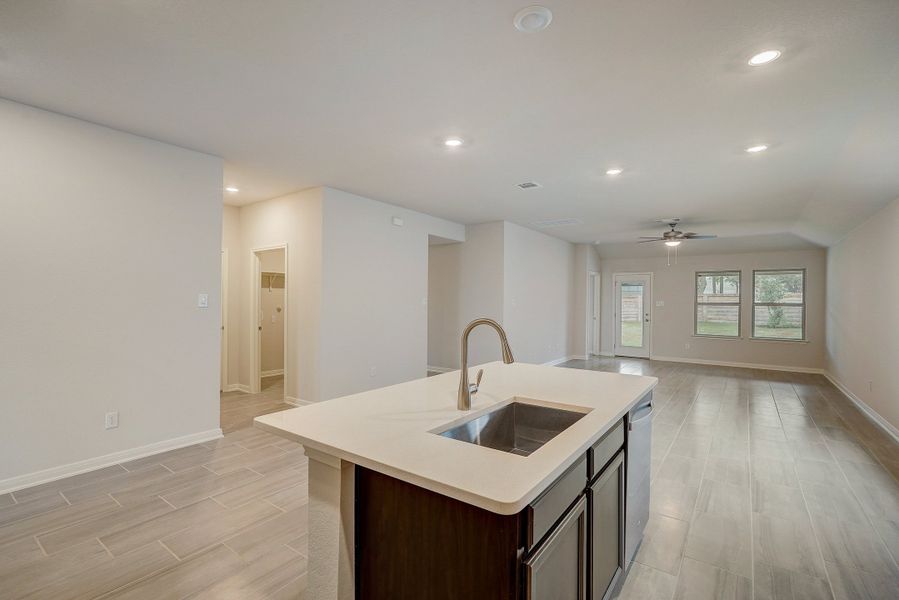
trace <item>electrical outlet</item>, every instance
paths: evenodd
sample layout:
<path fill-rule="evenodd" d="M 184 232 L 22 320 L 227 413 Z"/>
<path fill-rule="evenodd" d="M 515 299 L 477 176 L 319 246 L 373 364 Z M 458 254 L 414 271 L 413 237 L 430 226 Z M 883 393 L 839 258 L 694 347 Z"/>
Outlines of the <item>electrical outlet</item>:
<path fill-rule="evenodd" d="M 116 411 L 106 413 L 105 418 L 105 429 L 113 429 L 118 427 L 119 423 L 119 413 Z"/>
<path fill-rule="evenodd" d="M 198 296 L 197 306 L 200 308 L 208 308 L 209 304 L 208 299 L 208 294 L 200 293 Z"/>
<path fill-rule="evenodd" d="M 690 349 L 690 344 L 691 343 L 687 342 L 684 344 L 684 348 L 688 350 Z"/>
<path fill-rule="evenodd" d="M 377 371 L 376 367 L 370 367 L 370 372 L 369 370 L 370 377 L 375 377 L 377 373 Z"/>

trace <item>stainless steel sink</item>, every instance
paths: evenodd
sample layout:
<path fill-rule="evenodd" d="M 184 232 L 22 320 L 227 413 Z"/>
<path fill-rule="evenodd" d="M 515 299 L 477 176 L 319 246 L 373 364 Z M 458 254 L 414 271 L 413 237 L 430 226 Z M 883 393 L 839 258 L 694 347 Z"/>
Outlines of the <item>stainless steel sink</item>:
<path fill-rule="evenodd" d="M 513 401 L 497 409 L 454 426 L 444 431 L 435 431 L 438 435 L 523 456 L 528 456 L 563 431 L 583 417 L 587 413 L 578 411 L 551 407 L 523 402 Z"/>

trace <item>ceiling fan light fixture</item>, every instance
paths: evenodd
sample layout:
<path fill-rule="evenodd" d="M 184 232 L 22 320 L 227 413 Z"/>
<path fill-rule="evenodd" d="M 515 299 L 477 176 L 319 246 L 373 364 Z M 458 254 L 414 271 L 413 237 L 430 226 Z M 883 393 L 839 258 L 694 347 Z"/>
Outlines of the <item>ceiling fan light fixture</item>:
<path fill-rule="evenodd" d="M 776 60 L 781 56 L 781 52 L 778 50 L 765 50 L 754 55 L 749 59 L 748 64 L 751 66 L 760 66 L 771 63 Z"/>
<path fill-rule="evenodd" d="M 616 176 L 621 174 L 624 170 L 621 168 L 616 168 L 611 168 L 606 171 L 606 175 L 612 176 Z"/>
<path fill-rule="evenodd" d="M 669 240 L 664 242 L 666 246 L 673 247 L 679 246 L 682 242 L 679 240 Z"/>
<path fill-rule="evenodd" d="M 748 147 L 744 150 L 748 153 L 753 153 L 751 154 L 762 152 L 768 149 L 768 145 L 764 144 L 761 144 Z"/>

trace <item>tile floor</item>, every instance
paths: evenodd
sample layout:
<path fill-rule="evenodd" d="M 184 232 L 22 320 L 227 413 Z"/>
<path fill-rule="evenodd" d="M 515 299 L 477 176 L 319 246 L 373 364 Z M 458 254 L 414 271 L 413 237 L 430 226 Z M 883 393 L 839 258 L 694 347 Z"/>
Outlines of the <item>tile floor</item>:
<path fill-rule="evenodd" d="M 33 599 L 64 600 L 98 598 L 154 599 L 197 598 L 222 599 L 299 598 L 306 581 L 307 463 L 299 445 L 251 427 L 252 416 L 285 409 L 282 378 L 265 379 L 261 394 L 223 393 L 220 418 L 226 434 L 222 439 L 160 454 L 0 496 L 0 599 Z"/>
<path fill-rule="evenodd" d="M 596 359 L 569 362 L 564 366 L 657 376 L 652 469 L 652 515 L 643 545 L 620 592 L 619 599 L 882 599 L 899 597 L 899 482 L 899 447 L 820 376 L 630 360 Z M 283 409 L 283 381 L 272 377 L 259 395 L 222 394 L 222 423 L 224 438 L 0 496 L 0 599 L 177 598 L 300 598 L 305 585 L 307 468 L 300 446 L 250 427 L 254 416 Z"/>
<path fill-rule="evenodd" d="M 868 419 L 821 375 L 814 375 L 653 362 L 642 360 L 597 358 L 564 364 L 568 367 L 659 376 L 660 382 L 654 394 L 656 411 L 653 428 L 651 515 L 643 544 L 619 594 L 619 600 L 857 599 L 899 599 L 899 446 Z"/>

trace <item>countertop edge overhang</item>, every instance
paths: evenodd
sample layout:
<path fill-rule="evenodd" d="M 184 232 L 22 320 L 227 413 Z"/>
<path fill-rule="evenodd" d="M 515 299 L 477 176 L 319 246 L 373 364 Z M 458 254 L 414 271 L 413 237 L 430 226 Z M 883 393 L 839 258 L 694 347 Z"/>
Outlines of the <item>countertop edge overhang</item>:
<path fill-rule="evenodd" d="M 481 367 L 485 372 L 480 392 L 472 397 L 472 411 L 464 412 L 456 410 L 459 371 L 446 373 L 257 417 L 255 426 L 297 442 L 309 448 L 499 514 L 516 514 L 528 505 L 658 384 L 657 378 L 519 363 L 506 365 L 499 361 L 470 368 L 473 374 Z M 432 432 L 466 416 L 484 412 L 514 397 L 546 403 L 576 406 L 591 409 L 585 416 L 529 456 L 524 457 L 436 435 Z"/>

